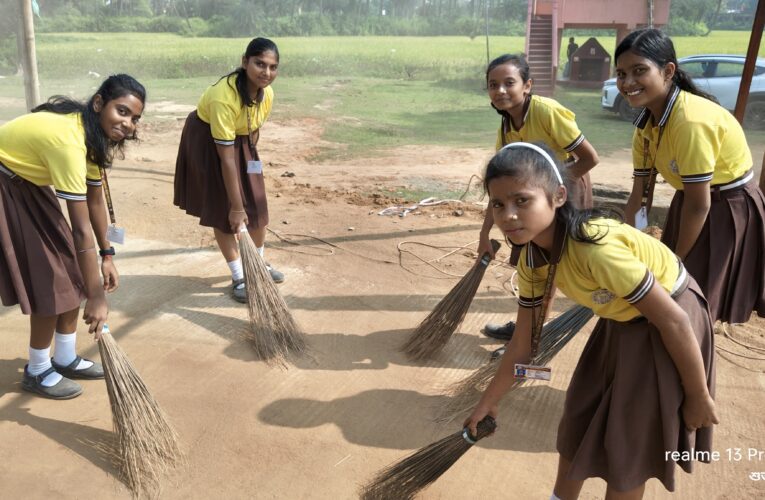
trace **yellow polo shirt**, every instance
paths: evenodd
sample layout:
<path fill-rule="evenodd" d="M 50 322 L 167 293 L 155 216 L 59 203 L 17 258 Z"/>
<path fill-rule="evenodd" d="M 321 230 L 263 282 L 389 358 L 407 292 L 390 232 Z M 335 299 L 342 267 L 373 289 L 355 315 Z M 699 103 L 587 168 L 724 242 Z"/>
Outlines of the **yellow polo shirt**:
<path fill-rule="evenodd" d="M 246 110 L 236 89 L 236 75 L 232 75 L 217 82 L 208 88 L 201 97 L 197 106 L 197 113 L 200 119 L 210 125 L 213 138 L 217 144 L 233 146 L 236 136 L 247 136 L 248 130 L 247 116 L 249 113 L 251 130 L 254 131 L 260 128 L 266 121 L 270 114 L 274 97 L 273 89 L 269 86 L 263 89 L 262 99 L 248 106 Z"/>
<path fill-rule="evenodd" d="M 648 176 L 654 159 L 656 169 L 668 183 L 678 190 L 682 190 L 684 183 L 710 182 L 712 186 L 726 184 L 743 176 L 752 168 L 753 162 L 743 129 L 733 115 L 718 104 L 675 87 L 669 97 L 668 103 L 662 116 L 655 125 L 651 123 L 651 113 L 645 108 L 635 121 L 636 128 L 633 137 L 633 155 L 634 173 L 635 177 Z M 644 139 L 648 139 L 648 158 L 644 154 Z M 659 142 L 659 136 L 662 126 L 664 130 Z"/>
<path fill-rule="evenodd" d="M 568 237 L 555 275 L 555 284 L 570 299 L 591 309 L 600 317 L 621 321 L 628 321 L 642 315 L 632 304 L 642 299 L 656 282 L 671 294 L 679 273 L 678 259 L 672 251 L 658 240 L 628 225 L 612 219 L 593 219 L 585 227 L 591 236 L 604 235 L 597 243 L 578 242 Z M 540 306 L 549 269 L 546 257 L 538 247 L 531 243 L 523 247 L 517 269 L 519 280 L 519 306 L 524 307 Z"/>
<path fill-rule="evenodd" d="M 60 114 L 44 111 L 20 116 L 0 126 L 0 162 L 20 177 L 38 186 L 52 185 L 59 198 L 78 201 L 86 200 L 87 185 L 101 185 L 99 167 L 87 161 L 86 155 L 85 134 L 80 113 Z"/>
<path fill-rule="evenodd" d="M 503 126 L 499 127 L 496 148 L 498 150 L 505 145 L 514 142 L 528 142 L 541 141 L 548 145 L 555 153 L 558 159 L 562 162 L 568 159 L 571 152 L 585 140 L 575 121 L 575 114 L 553 99 L 540 96 L 532 95 L 528 100 L 524 116 L 524 122 L 520 129 L 514 129 L 510 120 L 506 120 L 506 131 Z"/>

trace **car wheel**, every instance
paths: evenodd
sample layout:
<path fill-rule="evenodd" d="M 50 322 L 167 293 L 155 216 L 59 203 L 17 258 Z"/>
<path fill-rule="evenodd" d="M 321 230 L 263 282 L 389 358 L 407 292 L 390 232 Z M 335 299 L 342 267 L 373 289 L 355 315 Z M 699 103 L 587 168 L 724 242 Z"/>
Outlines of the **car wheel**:
<path fill-rule="evenodd" d="M 745 112 L 744 125 L 746 128 L 760 130 L 765 129 L 765 100 L 752 100 L 747 104 Z"/>
<path fill-rule="evenodd" d="M 634 121 L 640 112 L 642 108 L 634 108 L 630 107 L 626 100 L 620 97 L 618 100 L 617 108 L 617 112 L 621 119 L 628 121 Z"/>

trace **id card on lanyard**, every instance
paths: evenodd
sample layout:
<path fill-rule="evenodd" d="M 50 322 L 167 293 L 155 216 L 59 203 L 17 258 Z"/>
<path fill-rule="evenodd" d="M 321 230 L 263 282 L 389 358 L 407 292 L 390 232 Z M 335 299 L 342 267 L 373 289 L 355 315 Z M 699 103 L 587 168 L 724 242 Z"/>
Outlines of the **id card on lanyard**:
<path fill-rule="evenodd" d="M 641 205 L 635 216 L 635 228 L 639 230 L 645 229 L 648 225 L 648 215 L 651 209 L 657 172 L 655 165 L 657 156 L 664 130 L 664 126 L 660 126 L 657 142 L 656 151 L 651 161 L 651 165 L 648 182 L 644 186 L 641 201 Z M 647 165 L 650 151 L 648 138 L 643 138 L 643 170 L 645 170 Z"/>
<path fill-rule="evenodd" d="M 247 120 L 248 136 L 248 146 L 245 152 L 245 158 L 247 162 L 247 174 L 262 174 L 263 168 L 262 162 L 260 160 L 256 148 L 256 141 L 253 141 L 252 135 L 253 135 L 249 110 L 249 107 L 245 107 L 245 112 Z M 258 102 L 255 107 L 255 113 L 258 112 L 260 104 Z M 259 136 L 259 129 L 258 131 L 258 138 Z"/>
<path fill-rule="evenodd" d="M 99 167 L 105 197 L 107 205 L 111 224 L 107 228 L 106 237 L 108 241 L 118 244 L 124 244 L 125 240 L 125 229 L 116 226 L 116 220 L 106 172 L 104 168 Z"/>
<path fill-rule="evenodd" d="M 549 264 L 547 277 L 539 311 L 535 314 L 536 307 L 532 305 L 531 312 L 532 333 L 531 340 L 530 364 L 515 363 L 514 367 L 514 378 L 520 380 L 534 379 L 547 381 L 551 380 L 551 368 L 538 364 L 537 360 L 539 353 L 540 342 L 546 315 L 553 291 L 553 285 L 558 264 L 564 251 L 567 237 L 564 226 L 556 227 L 554 239 L 553 250 Z M 534 265 L 532 253 L 532 259 L 530 263 L 532 271 L 532 287 L 533 285 L 533 273 Z M 532 251 L 531 247 L 527 247 L 527 253 Z"/>

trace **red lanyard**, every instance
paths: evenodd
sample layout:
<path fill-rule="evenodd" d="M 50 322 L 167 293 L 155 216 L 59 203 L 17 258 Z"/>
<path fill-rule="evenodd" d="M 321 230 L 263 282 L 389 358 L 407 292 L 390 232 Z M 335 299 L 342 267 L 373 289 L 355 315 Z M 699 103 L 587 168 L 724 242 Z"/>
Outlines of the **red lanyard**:
<path fill-rule="evenodd" d="M 102 183 L 111 223 L 116 224 L 115 216 L 108 182 L 105 168 L 99 167 Z"/>

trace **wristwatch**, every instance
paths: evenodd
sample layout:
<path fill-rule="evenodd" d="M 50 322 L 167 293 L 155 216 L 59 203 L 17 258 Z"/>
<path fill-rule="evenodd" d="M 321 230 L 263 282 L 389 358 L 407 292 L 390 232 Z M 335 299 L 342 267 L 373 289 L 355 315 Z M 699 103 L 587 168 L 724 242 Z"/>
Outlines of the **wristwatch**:
<path fill-rule="evenodd" d="M 105 249 L 99 250 L 99 254 L 101 257 L 110 256 L 114 256 L 115 254 L 115 250 L 113 246 L 111 246 L 107 249 Z"/>

